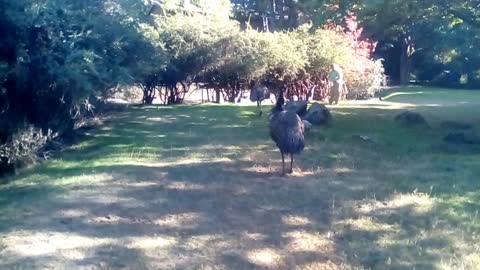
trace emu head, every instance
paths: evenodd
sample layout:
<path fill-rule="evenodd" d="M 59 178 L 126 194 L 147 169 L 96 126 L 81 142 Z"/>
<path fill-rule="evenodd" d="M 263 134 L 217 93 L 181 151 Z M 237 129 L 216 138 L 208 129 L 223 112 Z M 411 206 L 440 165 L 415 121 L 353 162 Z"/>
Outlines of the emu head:
<path fill-rule="evenodd" d="M 281 86 L 280 89 L 279 93 L 277 97 L 276 105 L 275 106 L 272 110 L 272 114 L 275 114 L 279 112 L 283 111 L 283 106 L 285 102 L 284 96 L 284 86 Z"/>

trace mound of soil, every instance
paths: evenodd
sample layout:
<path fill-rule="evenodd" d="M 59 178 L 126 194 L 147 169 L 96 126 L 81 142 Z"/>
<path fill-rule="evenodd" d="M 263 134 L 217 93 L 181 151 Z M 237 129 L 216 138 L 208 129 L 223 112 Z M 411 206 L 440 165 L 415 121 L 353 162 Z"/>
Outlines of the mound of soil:
<path fill-rule="evenodd" d="M 473 132 L 449 132 L 443 139 L 445 142 L 453 144 L 480 144 L 480 137 Z"/>
<path fill-rule="evenodd" d="M 473 128 L 473 126 L 471 124 L 462 122 L 452 121 L 445 121 L 440 124 L 440 125 L 442 129 L 449 130 L 468 130 Z"/>
<path fill-rule="evenodd" d="M 418 113 L 409 111 L 407 111 L 400 114 L 395 117 L 395 122 L 396 122 L 401 125 L 407 127 L 423 127 L 428 128 L 430 127 L 428 123 L 422 115 Z"/>

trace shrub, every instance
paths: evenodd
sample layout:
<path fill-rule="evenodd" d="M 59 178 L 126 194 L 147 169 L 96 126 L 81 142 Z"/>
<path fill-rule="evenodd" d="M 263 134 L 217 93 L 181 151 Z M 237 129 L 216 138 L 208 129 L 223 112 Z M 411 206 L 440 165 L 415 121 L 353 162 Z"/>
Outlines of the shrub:
<path fill-rule="evenodd" d="M 369 60 L 364 62 L 362 66 L 358 67 L 359 64 L 354 64 L 345 70 L 345 76 L 348 81 L 348 88 L 347 99 L 364 99 L 372 97 L 380 90 L 385 78 L 383 65 L 381 60 Z"/>
<path fill-rule="evenodd" d="M 11 147 L 13 135 L 25 123 L 39 128 L 46 134 L 49 129 L 64 135 L 72 132 L 77 121 L 85 114 L 90 114 L 93 108 L 92 103 L 99 97 L 103 97 L 108 90 L 125 80 L 135 67 L 130 65 L 132 52 L 143 40 L 137 26 L 141 18 L 134 21 L 129 19 L 131 14 L 126 14 L 121 6 L 110 1 L 87 0 L 83 1 L 70 0 L 34 1 L 25 0 L 11 1 L 0 0 L 0 72 L 0 145 L 7 144 L 3 149 L 4 155 L 1 162 L 7 162 L 5 156 L 22 157 L 26 152 L 17 153 L 13 150 L 7 150 L 8 143 Z M 21 162 L 13 162 L 20 164 L 26 159 L 20 158 Z"/>
<path fill-rule="evenodd" d="M 45 136 L 41 129 L 30 125 L 28 128 L 20 129 L 12 135 L 11 139 L 7 143 L 0 146 L 0 163 L 5 168 L 11 167 L 16 168 L 28 164 L 33 163 L 37 160 L 39 152 L 46 144 L 50 140 L 55 136 L 50 129 Z"/>

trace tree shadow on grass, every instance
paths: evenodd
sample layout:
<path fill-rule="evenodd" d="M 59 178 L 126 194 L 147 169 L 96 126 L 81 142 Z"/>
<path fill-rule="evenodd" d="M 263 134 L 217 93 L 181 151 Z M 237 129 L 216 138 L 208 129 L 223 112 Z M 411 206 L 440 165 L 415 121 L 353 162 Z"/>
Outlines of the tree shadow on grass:
<path fill-rule="evenodd" d="M 407 242 L 429 229 L 430 212 L 414 215 L 415 211 L 412 206 L 384 208 L 377 211 L 362 212 L 351 206 L 352 198 L 364 198 L 368 188 L 361 182 L 343 181 L 339 183 L 320 172 L 305 177 L 300 174 L 282 178 L 275 172 L 258 172 L 251 170 L 254 163 L 246 161 L 231 162 L 206 162 L 195 164 L 182 164 L 171 166 L 149 166 L 129 165 L 100 167 L 95 170 L 109 172 L 111 176 L 98 186 L 79 186 L 61 196 L 50 196 L 46 198 L 52 207 L 47 209 L 36 209 L 34 216 L 29 216 L 29 221 L 2 231 L 2 235 L 15 235 L 16 231 L 36 233 L 52 233 L 51 245 L 57 246 L 58 252 L 44 259 L 53 265 L 72 265 L 76 267 L 132 267 L 184 269 L 205 266 L 224 267 L 228 269 L 258 269 L 269 268 L 284 269 L 312 265 L 319 268 L 329 264 L 338 266 L 342 264 L 375 269 L 409 269 L 414 266 L 434 270 L 441 257 L 439 253 L 421 253 L 427 246 L 442 250 L 451 246 L 447 240 L 440 238 L 418 237 L 423 241 L 431 241 L 424 247 L 421 242 Z M 63 241 L 75 241 L 73 235 L 82 236 L 80 240 L 90 243 L 78 248 L 82 260 L 68 259 L 69 252 L 57 238 L 62 237 Z M 381 228 L 362 227 L 355 219 L 370 218 Z M 35 246 L 43 241 L 27 235 L 25 240 Z M 35 257 L 18 256 L 18 263 L 35 261 Z M 381 241 L 388 234 L 393 244 L 383 245 Z M 145 265 L 137 265 L 139 255 L 134 254 L 142 254 Z M 344 174 L 345 179 L 355 176 L 356 171 Z M 332 194 L 336 194 L 336 203 L 332 208 Z M 2 268 L 13 264 L 1 264 Z"/>

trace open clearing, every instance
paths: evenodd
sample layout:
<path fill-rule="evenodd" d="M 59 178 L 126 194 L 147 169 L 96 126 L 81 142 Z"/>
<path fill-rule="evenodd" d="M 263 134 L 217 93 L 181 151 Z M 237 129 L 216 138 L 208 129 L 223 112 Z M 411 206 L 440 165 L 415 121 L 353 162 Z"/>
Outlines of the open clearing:
<path fill-rule="evenodd" d="M 315 128 L 307 134 L 307 149 L 297 158 L 293 175 L 280 178 L 281 156 L 268 135 L 267 115 L 258 119 L 256 108 L 221 105 L 131 108 L 113 115 L 94 130 L 89 130 L 82 141 L 60 154 L 58 158 L 22 172 L 0 187 L 0 269 L 478 269 L 480 262 L 480 146 L 449 146 L 442 141 L 446 131 L 441 129 L 440 122 L 450 120 L 467 122 L 480 132 L 480 93 L 414 88 L 389 93 L 383 101 L 346 102 L 331 108 L 334 120 L 330 127 Z M 432 129 L 410 129 L 397 126 L 392 118 L 406 108 L 423 113 Z M 370 137 L 368 141 L 361 140 L 358 135 Z"/>

